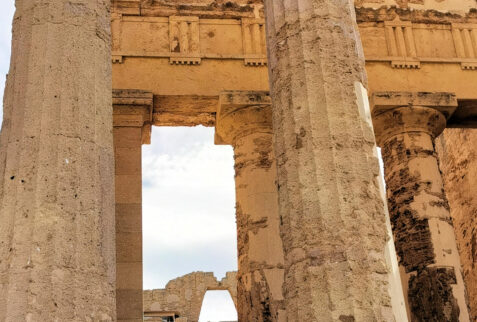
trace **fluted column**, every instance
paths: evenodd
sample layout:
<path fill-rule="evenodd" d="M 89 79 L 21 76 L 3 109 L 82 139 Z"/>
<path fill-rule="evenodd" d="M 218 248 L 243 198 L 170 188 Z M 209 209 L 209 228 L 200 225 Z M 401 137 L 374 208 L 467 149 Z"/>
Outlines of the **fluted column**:
<path fill-rule="evenodd" d="M 112 125 L 109 0 L 80 0 L 73 2 L 58 0 L 17 0 L 13 28 L 12 56 L 5 99 L 3 128 L 0 137 L 0 321 L 115 321 L 114 168 Z"/>
<path fill-rule="evenodd" d="M 353 1 L 283 0 L 265 0 L 273 110 L 274 147 L 277 158 L 280 218 L 282 222 L 281 231 L 285 254 L 285 302 L 289 321 L 393 321 L 388 285 L 388 268 L 385 263 L 385 244 L 387 239 L 384 204 L 379 191 L 377 179 L 379 169 L 372 126 L 366 118 L 366 100 L 361 97 L 366 83 L 363 52 L 355 20 Z"/>
<path fill-rule="evenodd" d="M 449 206 L 445 193 L 434 141 L 442 132 L 446 126 L 446 118 L 452 114 L 458 105 L 454 94 L 444 93 L 425 93 L 388 92 L 372 94 L 373 120 L 377 141 L 382 150 L 389 208 L 405 297 L 408 303 L 408 313 L 411 321 L 470 321 L 465 296 L 465 289 Z"/>
<path fill-rule="evenodd" d="M 236 212 L 238 239 L 238 271 L 237 308 L 240 322 L 286 321 L 282 289 L 284 276 L 283 263 L 284 263 L 283 250 L 279 229 L 278 200 L 276 182 L 276 166 L 272 145 L 271 112 L 270 98 L 267 92 L 229 92 L 221 94 L 216 127 L 216 142 L 222 144 L 230 144 L 234 146 L 235 160 Z"/>
<path fill-rule="evenodd" d="M 116 276 L 117 296 L 117 322 L 138 322 L 143 321 L 143 276 L 142 233 L 142 144 L 150 144 L 153 98 L 152 93 L 135 90 L 113 90 L 113 96 L 115 171 L 116 233 L 116 258 L 117 272 Z"/>
<path fill-rule="evenodd" d="M 477 187 L 477 143 L 477 129 L 450 129 L 448 128 L 439 138 L 436 144 L 440 165 L 443 175 L 444 183 L 452 217 L 463 271 L 463 275 L 469 300 L 471 321 L 477 320 L 477 265 L 475 265 L 477 258 Z"/>

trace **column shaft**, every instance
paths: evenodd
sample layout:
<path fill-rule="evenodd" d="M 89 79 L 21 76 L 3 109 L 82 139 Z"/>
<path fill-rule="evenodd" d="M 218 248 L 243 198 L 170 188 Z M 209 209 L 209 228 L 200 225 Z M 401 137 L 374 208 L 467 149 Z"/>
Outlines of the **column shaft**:
<path fill-rule="evenodd" d="M 116 168 L 115 174 L 116 190 L 116 230 L 117 296 L 117 315 L 118 321 L 138 322 L 143 320 L 143 282 L 142 241 L 142 143 L 142 127 L 114 127 L 114 141 Z"/>
<path fill-rule="evenodd" d="M 410 321 L 469 321 L 465 295 L 465 290 L 453 227 L 434 144 L 435 137 L 441 133 L 445 127 L 446 121 L 444 114 L 432 108 L 415 106 L 392 109 L 375 116 L 376 131 L 379 138 L 385 169 L 389 209 L 397 253 L 399 260 L 404 291 L 408 302 Z"/>
<path fill-rule="evenodd" d="M 238 245 L 237 304 L 239 321 L 247 322 L 278 321 L 286 321 L 283 292 L 284 272 L 283 266 L 284 256 L 279 226 L 278 201 L 276 182 L 276 164 L 272 145 L 271 122 L 271 102 L 269 94 L 265 92 L 232 91 L 221 93 L 216 125 L 216 144 L 232 144 L 235 152 L 236 215 L 237 219 Z"/>
<path fill-rule="evenodd" d="M 109 0 L 67 2 L 58 0 L 17 0 L 13 29 L 12 57 L 5 99 L 3 127 L 0 138 L 0 321 L 115 321 L 114 184 L 114 165 L 112 125 Z"/>
<path fill-rule="evenodd" d="M 444 133 L 440 138 L 440 143 L 436 145 L 438 149 L 440 164 L 444 177 L 446 192 L 449 201 L 451 213 L 457 238 L 457 242 L 463 270 L 464 279 L 469 298 L 471 321 L 477 320 L 477 268 L 476 264 L 477 260 L 477 187 L 476 183 L 477 181 L 477 129 L 446 129 Z"/>
<path fill-rule="evenodd" d="M 353 1 L 329 1 L 307 0 L 299 1 L 265 0 L 269 46 L 269 64 L 272 90 L 274 143 L 277 160 L 281 232 L 285 254 L 285 302 L 289 321 L 393 321 L 388 288 L 388 278 L 384 252 L 387 236 L 386 232 L 384 204 L 379 192 L 377 177 L 379 173 L 378 159 L 374 156 L 375 141 L 371 126 L 359 106 L 360 89 L 366 82 L 363 54 L 355 20 Z"/>
<path fill-rule="evenodd" d="M 282 290 L 284 275 L 283 264 L 284 260 L 282 244 L 279 231 L 278 200 L 276 184 L 276 170 L 275 159 L 272 148 L 272 133 L 254 133 L 238 139 L 234 142 L 236 178 L 235 176 L 237 203 L 238 253 L 239 259 L 238 282 L 238 304 L 239 321 L 286 321 Z"/>

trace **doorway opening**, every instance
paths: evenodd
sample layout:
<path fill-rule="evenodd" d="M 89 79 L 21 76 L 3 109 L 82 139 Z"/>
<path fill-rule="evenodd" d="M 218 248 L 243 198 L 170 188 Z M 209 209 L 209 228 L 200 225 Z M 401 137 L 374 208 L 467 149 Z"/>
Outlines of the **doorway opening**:
<path fill-rule="evenodd" d="M 236 242 L 234 163 L 232 146 L 214 146 L 214 128 L 199 127 L 153 127 L 151 146 L 143 146 L 143 215 L 144 289 L 155 289 L 164 288 L 168 281 L 195 271 L 214 272 L 219 279 L 228 271 L 237 270 L 237 249 Z"/>
<path fill-rule="evenodd" d="M 238 320 L 237 313 L 234 303 L 230 294 L 228 291 L 207 291 L 204 298 L 200 315 L 199 322 L 234 322 Z"/>

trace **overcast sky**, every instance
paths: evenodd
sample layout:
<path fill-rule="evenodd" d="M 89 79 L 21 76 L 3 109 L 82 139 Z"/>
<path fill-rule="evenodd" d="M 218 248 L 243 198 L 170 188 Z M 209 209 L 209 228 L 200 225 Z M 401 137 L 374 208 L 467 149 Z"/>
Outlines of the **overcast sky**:
<path fill-rule="evenodd" d="M 3 0 L 0 6 L 0 102 L 3 107 L 3 98 L 5 81 L 5 76 L 8 72 L 10 56 L 11 44 L 11 26 L 14 9 L 14 0 Z M 3 119 L 3 108 L 0 111 L 0 118 Z"/>
<path fill-rule="evenodd" d="M 213 141 L 213 129 L 201 127 L 191 128 L 153 128 L 152 145 L 143 147 L 143 190 L 144 268 L 144 288 L 162 288 L 171 279 L 195 271 L 213 271 L 218 279 L 224 277 L 226 272 L 237 269 L 233 151 L 230 146 L 214 146 Z M 213 312 L 201 321 L 232 320 L 237 318 L 231 299 L 226 304 L 221 296 L 213 293 L 208 296 L 206 309 L 211 307 Z M 224 310 L 224 314 L 216 316 Z"/>
<path fill-rule="evenodd" d="M 152 145 L 143 147 L 143 216 L 144 238 L 144 289 L 163 288 L 169 280 L 196 271 L 205 271 L 214 272 L 218 280 L 225 276 L 225 272 L 237 269 L 233 156 L 232 148 L 228 146 L 214 146 L 213 141 L 213 129 L 201 127 L 194 128 L 153 128 Z M 3 98 L 5 79 L 9 65 L 11 41 L 11 24 L 14 8 L 14 0 L 3 0 L 0 6 L 0 98 L 3 106 Z M 200 321 L 236 320 L 237 316 L 230 297 L 226 292 L 207 292 Z M 3 107 L 0 112 L 0 118 L 3 118 Z"/>

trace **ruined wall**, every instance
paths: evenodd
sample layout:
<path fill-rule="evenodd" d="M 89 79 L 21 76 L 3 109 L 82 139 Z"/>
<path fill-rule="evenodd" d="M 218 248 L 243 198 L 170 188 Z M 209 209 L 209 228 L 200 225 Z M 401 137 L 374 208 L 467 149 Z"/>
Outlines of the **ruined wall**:
<path fill-rule="evenodd" d="M 188 322 L 198 322 L 202 305 L 205 294 L 208 290 L 225 290 L 229 291 L 235 303 L 237 291 L 236 272 L 228 272 L 225 278 L 218 282 L 213 273 L 195 272 L 178 278 L 171 281 L 167 284 L 165 289 L 148 290 L 144 292 L 144 312 L 178 312 L 181 318 L 186 318 Z"/>
<path fill-rule="evenodd" d="M 473 322 L 477 319 L 477 271 L 476 267 L 477 253 L 477 147 L 477 129 L 446 129 L 444 133 L 439 139 L 436 145 L 439 154 L 441 171 L 442 170 L 445 183 L 446 193 L 449 200 L 451 213 L 453 219 L 461 261 L 463 268 L 463 273 L 467 288 L 469 298 L 470 310 Z"/>

